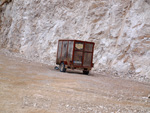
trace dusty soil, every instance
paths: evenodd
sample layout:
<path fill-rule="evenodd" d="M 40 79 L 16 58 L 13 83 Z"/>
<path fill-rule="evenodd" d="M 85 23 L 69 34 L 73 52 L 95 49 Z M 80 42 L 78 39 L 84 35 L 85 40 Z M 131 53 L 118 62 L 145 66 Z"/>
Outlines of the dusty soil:
<path fill-rule="evenodd" d="M 124 113 L 129 112 L 134 113 L 132 112 L 139 113 L 150 113 L 150 99 L 148 99 L 148 94 L 150 94 L 150 83 L 142 83 L 121 78 L 116 78 L 109 75 L 104 75 L 93 73 L 89 75 L 91 76 L 84 75 L 80 72 L 68 71 L 66 73 L 62 73 L 57 70 L 54 70 L 52 66 L 47 65 L 39 63 L 33 62 L 20 58 L 7 56 L 1 53 L 0 54 L 0 112 L 3 113 L 102 113 L 113 112 L 118 113 L 122 112 Z"/>

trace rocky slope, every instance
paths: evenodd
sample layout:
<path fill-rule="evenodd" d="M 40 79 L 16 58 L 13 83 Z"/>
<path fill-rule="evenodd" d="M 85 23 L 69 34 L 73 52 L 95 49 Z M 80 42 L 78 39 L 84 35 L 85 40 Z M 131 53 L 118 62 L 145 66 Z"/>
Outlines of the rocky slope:
<path fill-rule="evenodd" d="M 0 7 L 0 48 L 5 48 L 12 52 L 18 53 L 32 59 L 40 59 L 41 61 L 48 62 L 51 64 L 55 64 L 55 60 L 57 47 L 57 43 L 58 39 L 78 39 L 92 41 L 96 43 L 94 55 L 94 60 L 95 66 L 93 70 L 99 72 L 101 72 L 109 69 L 115 71 L 115 74 L 128 76 L 131 75 L 138 76 L 138 78 L 146 79 L 150 79 L 150 31 L 150 0 L 32 0 L 28 1 L 22 0 L 10 0 Z"/>

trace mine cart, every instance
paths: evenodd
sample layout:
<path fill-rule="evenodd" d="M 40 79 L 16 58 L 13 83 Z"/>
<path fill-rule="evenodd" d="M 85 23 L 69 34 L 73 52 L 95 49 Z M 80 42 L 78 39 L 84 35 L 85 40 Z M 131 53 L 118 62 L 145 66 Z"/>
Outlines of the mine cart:
<path fill-rule="evenodd" d="M 85 74 L 89 74 L 89 72 L 94 65 L 93 62 L 93 55 L 94 47 L 95 43 L 91 42 L 84 41 L 78 40 L 59 40 L 58 43 L 57 53 L 56 64 L 60 65 L 59 66 L 59 68 L 61 72 L 65 72 L 67 68 L 74 69 L 78 69 L 83 70 L 84 75 Z"/>

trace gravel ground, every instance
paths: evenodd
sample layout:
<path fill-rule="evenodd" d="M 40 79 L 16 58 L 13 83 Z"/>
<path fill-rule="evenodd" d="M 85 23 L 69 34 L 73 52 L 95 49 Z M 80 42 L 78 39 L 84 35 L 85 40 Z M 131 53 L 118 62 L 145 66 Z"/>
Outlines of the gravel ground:
<path fill-rule="evenodd" d="M 150 99 L 147 97 L 150 93 L 150 83 L 138 82 L 117 77 L 111 76 L 111 72 L 109 75 L 103 75 L 95 73 L 90 73 L 90 76 L 84 75 L 79 71 L 73 71 L 69 70 L 65 73 L 62 73 L 57 70 L 54 70 L 54 67 L 52 66 L 23 59 L 23 58 L 14 57 L 0 53 L 0 109 L 1 113 L 150 113 Z"/>

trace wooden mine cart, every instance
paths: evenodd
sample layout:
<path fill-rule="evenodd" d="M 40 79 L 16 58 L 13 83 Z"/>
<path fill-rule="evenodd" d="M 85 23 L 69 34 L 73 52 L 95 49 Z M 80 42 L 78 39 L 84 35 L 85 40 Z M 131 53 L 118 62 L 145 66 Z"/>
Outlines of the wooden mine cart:
<path fill-rule="evenodd" d="M 59 68 L 61 72 L 65 72 L 67 68 L 74 69 L 79 69 L 83 70 L 84 75 L 85 74 L 89 74 L 89 72 L 94 65 L 93 62 L 93 55 L 94 47 L 95 43 L 91 42 L 84 41 L 78 40 L 59 40 L 58 43 L 57 53 L 56 64 L 60 65 L 59 66 Z"/>

